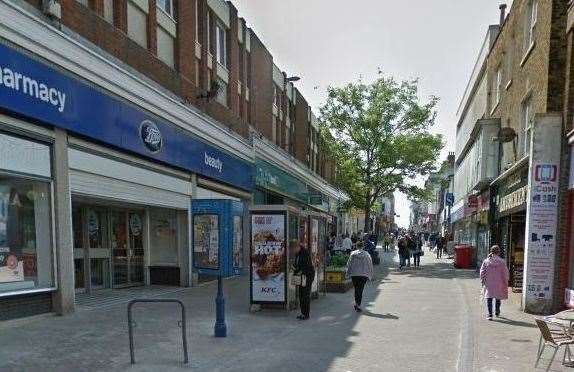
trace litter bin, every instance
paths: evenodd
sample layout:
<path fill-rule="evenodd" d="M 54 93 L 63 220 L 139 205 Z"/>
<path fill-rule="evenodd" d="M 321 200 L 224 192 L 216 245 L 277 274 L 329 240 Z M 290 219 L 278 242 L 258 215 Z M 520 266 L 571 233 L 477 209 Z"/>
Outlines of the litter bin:
<path fill-rule="evenodd" d="M 455 248 L 455 257 L 454 264 L 456 268 L 463 269 L 469 269 L 472 267 L 472 263 L 473 247 L 468 245 L 456 245 Z"/>

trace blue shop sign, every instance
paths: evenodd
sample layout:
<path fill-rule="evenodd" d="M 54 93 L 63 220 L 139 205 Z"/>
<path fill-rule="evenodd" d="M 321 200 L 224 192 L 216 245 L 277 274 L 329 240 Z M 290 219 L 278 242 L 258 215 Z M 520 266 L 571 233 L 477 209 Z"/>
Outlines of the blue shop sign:
<path fill-rule="evenodd" d="M 237 187 L 249 191 L 253 190 L 253 165 L 234 156 L 205 143 L 173 124 L 160 120 L 142 109 L 124 102 L 54 69 L 6 46 L 0 44 L 0 108 L 57 127 L 94 139 L 121 149 L 127 150 Z"/>

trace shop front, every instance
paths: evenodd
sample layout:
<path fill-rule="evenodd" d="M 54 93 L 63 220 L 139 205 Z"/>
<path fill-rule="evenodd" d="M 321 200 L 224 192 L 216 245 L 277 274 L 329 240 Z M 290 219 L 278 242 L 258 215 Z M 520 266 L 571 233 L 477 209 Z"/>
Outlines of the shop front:
<path fill-rule="evenodd" d="M 514 291 L 521 292 L 523 284 L 526 229 L 526 214 L 528 187 L 528 167 L 523 167 L 499 182 L 495 188 L 495 196 L 493 199 L 496 205 L 492 227 L 492 232 L 494 237 L 493 241 L 501 247 L 503 256 L 506 260 L 510 274 L 510 284 Z"/>
<path fill-rule="evenodd" d="M 169 118 L 154 114 L 163 110 L 141 107 L 71 73 L 67 73 L 36 56 L 32 56 L 0 42 L 0 63 L 4 73 L 23 77 L 20 87 L 4 75 L 0 89 L 0 131 L 0 312 L 0 320 L 52 311 L 55 298 L 62 313 L 73 310 L 75 293 L 143 285 L 191 285 L 194 280 L 191 221 L 193 202 L 205 199 L 228 199 L 242 204 L 250 201 L 253 188 L 253 168 L 251 148 L 247 142 L 223 131 L 228 138 L 225 146 L 219 147 L 186 129 L 185 114 L 191 122 L 206 120 L 149 88 L 142 88 L 140 94 L 156 94 L 157 101 L 173 106 Z M 214 123 L 204 121 L 202 127 L 218 130 Z M 130 84 L 135 77 L 129 76 L 122 80 Z M 95 75 L 100 60 L 94 60 Z"/>

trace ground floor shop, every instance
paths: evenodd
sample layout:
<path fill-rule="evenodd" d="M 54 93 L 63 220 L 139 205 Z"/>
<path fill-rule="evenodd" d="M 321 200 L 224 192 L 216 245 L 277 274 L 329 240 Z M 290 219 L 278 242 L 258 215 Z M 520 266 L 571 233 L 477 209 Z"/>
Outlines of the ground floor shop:
<path fill-rule="evenodd" d="M 52 311 L 62 313 L 73 312 L 76 292 L 87 293 L 148 285 L 190 286 L 197 280 L 199 269 L 194 260 L 194 248 L 208 252 L 206 262 L 213 266 L 221 267 L 221 246 L 229 221 L 223 221 L 194 236 L 192 225 L 194 205 L 204 200 L 216 201 L 227 200 L 237 203 L 241 212 L 251 201 L 253 183 L 251 147 L 245 141 L 229 138 L 226 149 L 220 148 L 176 124 L 177 114 L 188 115 L 189 120 L 205 120 L 178 105 L 174 106 L 169 120 L 153 113 L 162 110 L 141 107 L 73 74 L 56 67 L 49 61 L 13 47 L 8 41 L 0 39 L 2 65 L 32 79 L 63 87 L 59 95 L 69 97 L 65 107 L 47 108 L 24 92 L 8 91 L 5 84 L 0 87 L 0 320 L 9 319 Z M 233 245 L 236 252 L 247 246 L 243 241 L 248 224 L 240 217 Z M 136 83 L 135 76 L 117 80 Z M 98 74 L 97 63 L 94 59 L 93 73 Z M 240 259 L 248 254 L 235 252 Z M 156 92 L 158 102 L 165 98 Z M 94 106 L 98 107 L 99 115 L 94 115 Z M 206 121 L 204 127 L 214 126 Z"/>

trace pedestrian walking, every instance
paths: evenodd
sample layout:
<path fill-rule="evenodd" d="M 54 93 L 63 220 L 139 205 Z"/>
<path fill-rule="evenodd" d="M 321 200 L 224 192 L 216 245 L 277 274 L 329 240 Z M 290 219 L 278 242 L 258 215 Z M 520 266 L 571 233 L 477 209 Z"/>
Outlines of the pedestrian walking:
<path fill-rule="evenodd" d="M 408 247 L 408 240 L 406 236 L 402 236 L 400 237 L 399 238 L 398 244 L 399 264 L 399 268 L 401 271 L 406 264 L 407 258 L 409 254 Z"/>
<path fill-rule="evenodd" d="M 408 247 L 409 249 L 409 253 L 413 258 L 413 266 L 417 269 L 420 265 L 420 257 L 422 254 L 422 248 L 420 240 L 416 235 L 412 234 L 409 237 Z M 409 265 L 407 266 L 410 266 L 410 256 L 409 259 Z"/>
<path fill-rule="evenodd" d="M 492 320 L 493 316 L 493 300 L 495 303 L 495 313 L 496 317 L 500 317 L 501 305 L 501 301 L 508 299 L 508 290 L 509 272 L 505 262 L 500 256 L 501 251 L 499 245 L 495 245 L 490 248 L 490 253 L 487 259 L 483 261 L 480 271 L 480 278 L 483 286 L 484 296 L 487 300 L 488 320 Z"/>
<path fill-rule="evenodd" d="M 363 292 L 365 285 L 373 276 L 373 263 L 370 254 L 363 249 L 363 245 L 359 244 L 357 249 L 352 252 L 347 263 L 347 270 L 346 275 L 351 278 L 354 288 L 354 292 L 355 302 L 354 307 L 355 311 L 360 312 L 363 310 L 361 308 Z"/>
<path fill-rule="evenodd" d="M 442 254 L 444 250 L 445 240 L 445 238 L 441 236 L 439 236 L 436 240 L 436 258 L 438 259 L 442 258 Z"/>
<path fill-rule="evenodd" d="M 342 250 L 349 254 L 352 252 L 353 243 L 351 238 L 350 238 L 348 234 L 346 234 L 342 242 Z"/>
<path fill-rule="evenodd" d="M 298 240 L 292 240 L 290 249 L 295 253 L 294 276 L 301 276 L 301 279 L 297 286 L 297 291 L 298 289 L 301 314 L 296 319 L 305 320 L 309 319 L 310 315 L 311 290 L 315 275 L 315 271 L 309 250 L 299 244 Z"/>

